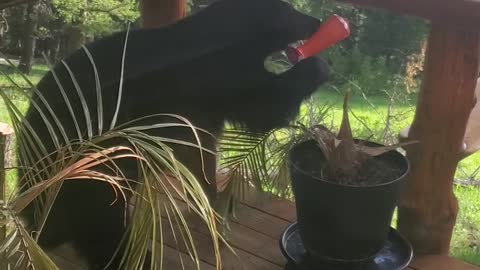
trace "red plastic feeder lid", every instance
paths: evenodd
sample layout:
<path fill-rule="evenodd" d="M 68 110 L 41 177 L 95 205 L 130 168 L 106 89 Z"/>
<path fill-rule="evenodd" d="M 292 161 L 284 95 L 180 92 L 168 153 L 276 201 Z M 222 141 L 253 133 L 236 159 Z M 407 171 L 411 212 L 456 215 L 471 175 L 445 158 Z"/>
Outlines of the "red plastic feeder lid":
<path fill-rule="evenodd" d="M 350 34 L 350 29 L 348 21 L 344 18 L 335 14 L 329 18 L 326 22 L 322 24 L 312 37 L 305 42 L 304 44 L 297 47 L 288 47 L 285 52 L 286 52 L 287 56 L 292 63 L 296 63 L 302 60 L 310 57 L 317 54 L 326 49 L 347 38 Z"/>

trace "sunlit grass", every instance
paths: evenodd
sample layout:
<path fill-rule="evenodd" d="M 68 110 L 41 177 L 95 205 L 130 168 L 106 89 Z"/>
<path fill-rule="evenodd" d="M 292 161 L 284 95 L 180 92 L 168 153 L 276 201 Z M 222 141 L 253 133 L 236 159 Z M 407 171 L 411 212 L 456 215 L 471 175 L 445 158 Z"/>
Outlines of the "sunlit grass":
<path fill-rule="evenodd" d="M 26 112 L 29 106 L 29 102 L 25 95 L 18 91 L 25 91 L 29 92 L 31 90 L 28 90 L 29 85 L 17 71 L 15 68 L 7 64 L 0 64 L 0 87 L 11 99 L 15 105 L 22 113 Z M 45 65 L 34 65 L 32 68 L 32 72 L 27 76 L 30 81 L 35 84 L 39 82 L 43 75 L 48 71 L 48 67 Z M 13 191 L 16 185 L 17 174 L 17 170 L 8 170 L 6 174 L 6 187 L 7 197 Z M 3 99 L 0 99 L 0 122 L 7 123 L 11 128 L 12 122 L 7 110 L 6 105 Z M 22 90 L 13 85 L 10 79 L 14 81 L 18 86 L 27 88 Z M 12 150 L 15 150 L 15 145 L 12 145 Z"/>
<path fill-rule="evenodd" d="M 0 64 L 0 71 L 7 75 L 21 87 L 28 87 L 28 84 L 16 70 L 12 67 L 7 64 Z M 48 67 L 45 65 L 40 64 L 32 66 L 32 72 L 27 76 L 32 83 L 36 84 L 48 70 Z M 6 76 L 0 76 L 0 85 L 3 89 L 7 88 L 15 88 Z"/>
<path fill-rule="evenodd" d="M 457 187 L 455 189 L 455 194 L 458 199 L 460 209 L 452 240 L 451 250 L 451 254 L 455 257 L 480 266 L 480 189 L 471 187 Z"/>

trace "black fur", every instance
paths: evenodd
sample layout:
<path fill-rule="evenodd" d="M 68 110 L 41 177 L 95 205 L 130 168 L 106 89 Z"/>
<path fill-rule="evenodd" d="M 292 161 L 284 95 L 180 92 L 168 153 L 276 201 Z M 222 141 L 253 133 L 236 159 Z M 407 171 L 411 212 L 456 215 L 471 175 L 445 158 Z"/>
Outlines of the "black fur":
<path fill-rule="evenodd" d="M 126 53 L 123 94 L 118 124 L 143 116 L 160 113 L 178 114 L 186 117 L 196 125 L 209 131 L 217 136 L 221 134 L 224 121 L 232 121 L 254 131 L 264 131 L 283 126 L 297 114 L 300 103 L 314 92 L 327 76 L 327 68 L 323 61 L 313 58 L 301 62 L 289 71 L 281 75 L 275 75 L 265 71 L 263 61 L 268 54 L 283 49 L 289 43 L 309 37 L 318 27 L 319 21 L 296 11 L 289 5 L 279 0 L 224 0 L 213 4 L 208 8 L 173 25 L 160 29 L 132 30 L 129 36 Z M 87 259 L 92 269 L 99 269 L 110 259 L 125 230 L 123 226 L 123 201 L 110 206 L 114 195 L 109 185 L 94 181 L 67 181 L 63 186 L 46 224 L 39 243 L 48 249 L 71 240 L 76 248 Z M 121 32 L 86 46 L 93 56 L 99 74 L 104 104 L 104 127 L 108 128 L 114 111 L 118 93 L 122 54 L 126 32 Z M 80 50 L 64 60 L 72 70 L 89 105 L 93 126 L 97 127 L 95 80 L 92 67 L 84 51 Z M 71 138 L 76 136 L 72 119 L 51 72 L 38 83 L 38 89 L 51 104 Z M 54 68 L 68 94 L 81 124 L 85 122 L 80 101 L 66 69 L 60 64 Z M 176 147 L 175 152 L 178 158 L 186 164 L 199 179 L 203 179 L 198 151 L 187 148 Z M 44 141 L 50 151 L 54 151 L 53 145 L 37 111 L 31 107 L 26 118 Z M 206 155 L 206 175 L 210 180 L 215 178 L 216 161 L 212 155 Z M 185 130 L 176 129 L 165 135 L 180 139 L 193 140 L 192 134 Z M 215 149 L 215 141 L 204 136 L 203 143 L 211 149 Z M 216 186 L 203 183 L 212 198 L 216 191 Z M 25 218 L 31 222 L 33 217 L 32 207 L 24 211 Z M 108 269 L 118 269 L 118 260 Z M 127 169 L 135 171 L 135 164 L 129 164 Z M 39 103 L 38 95 L 32 98 Z M 81 125 L 85 135 L 86 126 Z"/>

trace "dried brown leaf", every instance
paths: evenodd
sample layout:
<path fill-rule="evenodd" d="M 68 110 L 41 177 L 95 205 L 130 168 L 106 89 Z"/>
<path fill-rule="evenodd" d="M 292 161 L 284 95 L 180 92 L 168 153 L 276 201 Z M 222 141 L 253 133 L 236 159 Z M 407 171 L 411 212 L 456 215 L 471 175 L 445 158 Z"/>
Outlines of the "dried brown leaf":
<path fill-rule="evenodd" d="M 318 144 L 318 145 L 325 157 L 327 161 L 327 163 L 330 159 L 331 154 L 334 150 L 336 146 L 335 140 L 336 142 L 335 134 L 326 128 L 326 127 L 318 125 L 320 126 L 315 126 L 312 131 L 312 135 Z"/>
<path fill-rule="evenodd" d="M 344 97 L 343 110 L 343 114 L 341 126 L 337 136 L 337 139 L 351 141 L 353 144 L 353 136 L 349 120 L 348 104 L 349 98 L 349 94 L 347 93 Z"/>
<path fill-rule="evenodd" d="M 349 99 L 349 94 L 347 93 L 344 97 L 343 110 L 343 114 L 341 126 L 337 136 L 334 139 L 332 143 L 333 145 L 333 150 L 331 156 L 330 168 L 334 174 L 340 173 L 349 177 L 354 177 L 357 173 L 358 169 L 360 165 L 364 159 L 362 155 L 356 149 L 350 124 L 349 119 L 348 103 Z"/>
<path fill-rule="evenodd" d="M 373 147 L 366 145 L 369 139 L 356 142 L 354 140 L 349 119 L 349 112 L 348 108 L 349 94 L 347 93 L 344 98 L 342 123 L 338 134 L 336 135 L 324 126 L 316 126 L 307 130 L 313 139 L 315 139 L 326 158 L 325 174 L 331 179 L 340 183 L 351 182 L 356 179 L 358 173 L 364 163 L 371 158 L 395 149 L 399 147 L 415 143 L 416 142 L 405 142 L 389 146 L 381 146 Z"/>
<path fill-rule="evenodd" d="M 345 140 L 341 140 L 338 145 L 333 151 L 331 155 L 330 165 L 331 171 L 334 175 L 339 174 L 344 175 L 349 177 L 353 177 L 357 174 L 358 168 L 361 163 L 361 157 L 360 152 L 356 151 L 353 141 Z"/>
<path fill-rule="evenodd" d="M 411 141 L 409 142 L 404 142 L 388 146 L 384 146 L 370 147 L 371 146 L 357 144 L 356 147 L 357 151 L 365 154 L 371 157 L 378 156 L 382 154 L 398 148 L 404 146 L 416 143 L 419 141 Z"/>

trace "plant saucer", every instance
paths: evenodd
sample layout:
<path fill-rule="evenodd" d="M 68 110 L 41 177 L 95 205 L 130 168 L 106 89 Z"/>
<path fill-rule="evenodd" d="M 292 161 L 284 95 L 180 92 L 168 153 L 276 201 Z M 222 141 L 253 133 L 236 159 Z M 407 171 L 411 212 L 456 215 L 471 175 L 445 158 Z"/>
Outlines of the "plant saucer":
<path fill-rule="evenodd" d="M 286 270 L 401 270 L 406 268 L 412 260 L 413 252 L 411 245 L 400 233 L 393 228 L 391 228 L 384 246 L 381 251 L 376 254 L 371 260 L 365 262 L 339 263 L 328 261 L 316 262 L 314 265 L 309 261 L 299 233 L 299 229 L 297 223 L 293 223 L 286 228 L 280 240 L 280 245 L 283 255 L 287 258 L 288 262 Z"/>

